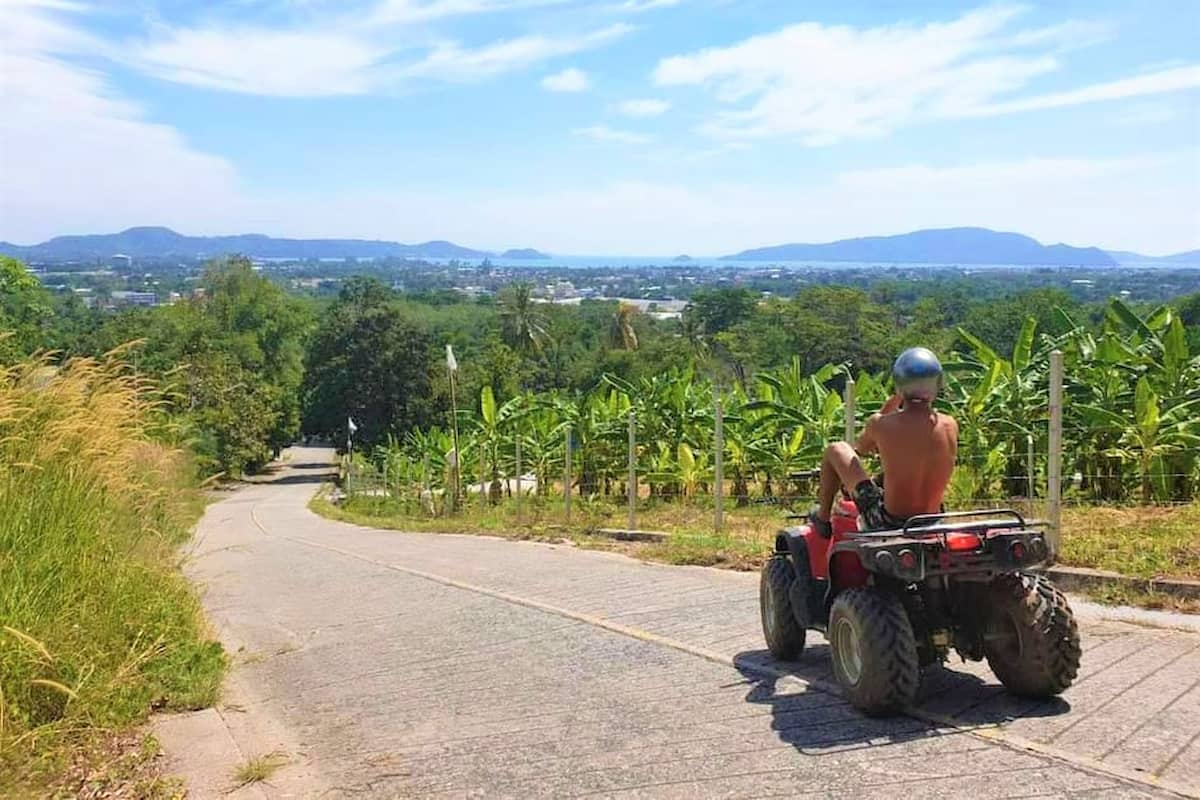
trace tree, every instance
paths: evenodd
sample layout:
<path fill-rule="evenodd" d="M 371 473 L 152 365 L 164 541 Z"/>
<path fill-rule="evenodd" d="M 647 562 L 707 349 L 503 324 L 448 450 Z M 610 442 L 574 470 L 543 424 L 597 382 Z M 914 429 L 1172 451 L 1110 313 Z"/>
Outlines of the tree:
<path fill-rule="evenodd" d="M 0 364 L 50 346 L 47 329 L 54 318 L 49 294 L 20 261 L 6 256 L 0 256 Z"/>
<path fill-rule="evenodd" d="M 343 293 L 328 311 L 309 348 L 303 385 L 305 432 L 343 439 L 349 416 L 359 425 L 358 437 L 368 444 L 381 443 L 389 433 L 399 436 L 444 420 L 444 400 L 434 389 L 433 371 L 440 365 L 440 353 L 432 337 L 412 323 L 395 305 L 384 301 L 382 294 L 360 284 Z"/>
<path fill-rule="evenodd" d="M 502 332 L 505 342 L 518 351 L 524 352 L 540 350 L 546 338 L 546 318 L 537 307 L 532 295 L 532 285 L 527 283 L 516 283 L 506 289 L 499 298 L 501 324 Z"/>

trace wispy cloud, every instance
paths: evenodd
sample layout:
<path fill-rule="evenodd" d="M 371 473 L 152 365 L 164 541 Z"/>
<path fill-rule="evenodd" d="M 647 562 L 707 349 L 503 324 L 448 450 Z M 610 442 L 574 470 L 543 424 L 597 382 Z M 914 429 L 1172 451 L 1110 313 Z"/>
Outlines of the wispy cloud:
<path fill-rule="evenodd" d="M 585 91 L 591 86 L 587 74 L 576 68 L 569 68 L 560 72 L 545 76 L 541 82 L 542 87 L 549 91 L 564 93 L 576 93 Z"/>
<path fill-rule="evenodd" d="M 668 8 L 680 5 L 685 0 L 623 0 L 623 2 L 617 3 L 611 6 L 611 10 L 629 13 L 640 13 L 662 8 Z"/>
<path fill-rule="evenodd" d="M 965 116 L 986 116 L 1065 107 L 1091 103 L 1163 94 L 1183 90 L 1200 88 L 1200 65 L 1173 68 L 1065 91 L 1033 96 L 971 108 L 962 109 L 961 114 Z"/>
<path fill-rule="evenodd" d="M 450 17 L 504 12 L 569 2 L 563 0 L 381 0 L 351 14 L 343 5 L 333 11 L 321 5 L 306 14 L 292 14 L 283 24 L 250 26 L 207 21 L 202 27 L 156 25 L 144 39 L 126 42 L 110 49 L 119 59 L 156 78 L 182 84 L 256 95 L 307 97 L 361 94 L 389 90 L 414 81 L 460 82 L 478 80 L 605 45 L 634 30 L 625 22 L 588 30 L 524 35 L 472 44 L 434 32 L 427 23 Z"/>
<path fill-rule="evenodd" d="M 647 144 L 654 140 L 647 135 L 627 130 L 615 129 L 605 125 L 596 125 L 588 127 L 578 128 L 571 131 L 574 135 L 600 142 L 634 145 Z"/>
<path fill-rule="evenodd" d="M 624 115 L 632 117 L 652 117 L 661 115 L 670 109 L 670 103 L 660 99 L 633 99 L 616 104 L 615 110 Z"/>
<path fill-rule="evenodd" d="M 1038 78 L 1061 69 L 1063 56 L 1072 48 L 1101 41 L 1108 35 L 1108 26 L 1087 22 L 1071 22 L 1026 30 L 1012 30 L 1012 23 L 1024 12 L 1021 7 L 991 6 L 968 12 L 951 21 L 861 28 L 803 22 L 735 44 L 662 59 L 653 74 L 658 86 L 706 86 L 723 109 L 702 130 L 725 140 L 792 136 L 814 147 L 851 138 L 879 137 L 897 129 L 931 119 L 1011 113 L 1189 88 L 1197 83 L 1194 66 L 1047 95 L 1019 96 Z"/>
<path fill-rule="evenodd" d="M 388 53 L 385 49 L 345 33 L 310 30 L 282 31 L 263 29 L 179 29 L 168 32 L 140 49 L 135 62 L 140 68 L 163 80 L 207 88 L 261 95 L 288 96 L 325 96 L 366 93 L 377 81 L 375 70 Z"/>
<path fill-rule="evenodd" d="M 393 76 L 404 78 L 424 78 L 447 81 L 466 81 L 475 80 L 529 66 L 556 57 L 574 54 L 600 46 L 633 31 L 632 25 L 617 24 L 576 36 L 553 37 L 534 35 L 496 42 L 477 48 L 465 48 L 454 42 L 439 45 L 419 61 L 390 71 Z"/>

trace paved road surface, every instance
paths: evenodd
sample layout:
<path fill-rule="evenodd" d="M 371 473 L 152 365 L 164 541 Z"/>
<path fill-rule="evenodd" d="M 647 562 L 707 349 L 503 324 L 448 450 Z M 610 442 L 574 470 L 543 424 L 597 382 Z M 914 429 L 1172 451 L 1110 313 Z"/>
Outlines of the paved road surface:
<path fill-rule="evenodd" d="M 1079 681 L 1059 703 L 1020 702 L 1004 693 L 984 666 L 935 671 L 927 681 L 920 707 L 925 718 L 865 719 L 829 690 L 828 647 L 816 636 L 799 664 L 774 664 L 761 648 L 756 575 L 645 564 L 613 554 L 485 538 L 376 531 L 319 519 L 305 508 L 323 473 L 329 451 L 297 449 L 272 483 L 242 487 L 205 514 L 189 571 L 202 584 L 210 617 L 238 662 L 219 710 L 167 721 L 159 728 L 168 753 L 200 798 L 229 790 L 233 762 L 278 751 L 289 761 L 266 785 L 244 788 L 233 797 L 843 797 L 1102 798 L 1200 796 L 1200 635 L 1085 617 L 1083 670 Z"/>

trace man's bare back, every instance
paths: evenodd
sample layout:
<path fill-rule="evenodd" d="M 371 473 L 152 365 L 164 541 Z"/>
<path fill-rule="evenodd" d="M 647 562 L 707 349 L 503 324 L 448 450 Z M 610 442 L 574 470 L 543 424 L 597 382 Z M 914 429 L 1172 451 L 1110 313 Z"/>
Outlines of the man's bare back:
<path fill-rule="evenodd" d="M 937 412 L 926 403 L 907 403 L 901 410 L 877 414 L 872 417 L 853 448 L 859 453 L 878 452 L 885 476 L 885 510 L 893 517 L 903 519 L 919 514 L 939 512 L 953 471 L 957 452 L 958 424 L 952 417 Z"/>

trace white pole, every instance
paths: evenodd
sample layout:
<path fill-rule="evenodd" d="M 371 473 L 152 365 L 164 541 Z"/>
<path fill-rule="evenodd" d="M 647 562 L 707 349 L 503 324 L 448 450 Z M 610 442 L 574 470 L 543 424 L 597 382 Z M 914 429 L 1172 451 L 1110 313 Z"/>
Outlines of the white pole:
<path fill-rule="evenodd" d="M 522 503 L 522 478 L 521 438 L 518 431 L 515 440 L 515 457 L 516 479 L 517 506 L 518 520 L 521 521 L 523 508 Z"/>
<path fill-rule="evenodd" d="M 627 487 L 628 501 L 628 508 L 627 529 L 632 531 L 636 529 L 635 521 L 636 513 L 637 487 L 636 468 L 636 425 L 635 412 L 631 410 L 628 416 L 628 483 Z"/>
<path fill-rule="evenodd" d="M 719 386 L 714 384 L 714 457 L 714 527 L 716 532 L 721 533 L 723 526 L 723 414 Z"/>
<path fill-rule="evenodd" d="M 848 443 L 853 444 L 856 437 L 856 385 L 853 377 L 848 376 L 844 390 L 845 432 L 844 440 Z"/>
<path fill-rule="evenodd" d="M 566 522 L 570 523 L 571 507 L 571 431 L 568 426 L 565 435 L 564 474 L 564 509 Z"/>
<path fill-rule="evenodd" d="M 1049 422 L 1048 479 L 1047 496 L 1047 519 L 1052 559 L 1056 560 L 1061 546 L 1061 497 L 1063 372 L 1064 368 L 1063 353 L 1057 350 L 1050 353 Z"/>
<path fill-rule="evenodd" d="M 1036 468 L 1035 461 L 1034 438 L 1032 435 L 1027 435 L 1027 494 L 1032 507 L 1032 502 L 1036 495 L 1035 480 Z"/>

